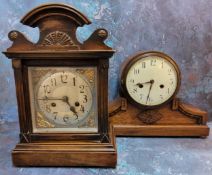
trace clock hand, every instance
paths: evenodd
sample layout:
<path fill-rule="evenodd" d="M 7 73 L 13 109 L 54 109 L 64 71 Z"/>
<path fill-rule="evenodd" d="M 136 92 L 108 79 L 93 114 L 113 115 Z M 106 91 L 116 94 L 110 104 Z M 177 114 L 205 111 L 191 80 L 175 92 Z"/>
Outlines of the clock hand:
<path fill-rule="evenodd" d="M 76 111 L 74 106 L 71 106 L 70 109 L 76 116 L 76 119 L 78 119 L 78 115 Z"/>
<path fill-rule="evenodd" d="M 70 112 L 71 111 L 75 114 L 77 118 L 75 119 L 78 119 L 78 115 L 76 111 L 74 106 L 71 106 L 70 102 L 69 104 L 69 98 L 66 96 L 64 96 L 62 100 L 63 102 L 67 103 L 70 108 Z"/>
<path fill-rule="evenodd" d="M 150 94 L 154 81 L 155 80 L 150 80 L 150 84 L 151 82 L 150 86 L 147 98 L 146 103 L 147 104 Z"/>
<path fill-rule="evenodd" d="M 45 96 L 44 98 L 37 99 L 40 100 L 63 100 L 63 98 L 49 97 Z"/>
<path fill-rule="evenodd" d="M 135 84 L 139 86 L 141 85 L 146 84 L 152 83 L 150 82 L 152 81 L 147 81 L 149 82 L 139 83 Z"/>
<path fill-rule="evenodd" d="M 48 97 L 46 96 L 43 98 L 37 100 L 61 100 L 66 103 L 67 103 L 70 108 L 70 112 L 71 110 L 76 116 L 78 120 L 78 116 L 74 106 L 70 106 L 72 105 L 70 104 L 67 96 L 65 96 L 62 98 Z"/>

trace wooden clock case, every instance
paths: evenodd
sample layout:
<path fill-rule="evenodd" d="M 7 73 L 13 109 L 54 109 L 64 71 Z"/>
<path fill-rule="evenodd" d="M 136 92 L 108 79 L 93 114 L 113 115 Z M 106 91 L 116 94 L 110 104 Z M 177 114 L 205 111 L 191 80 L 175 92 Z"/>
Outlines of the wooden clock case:
<path fill-rule="evenodd" d="M 200 109 L 184 103 L 178 98 L 176 96 L 179 89 L 180 83 L 180 72 L 178 67 L 174 61 L 170 57 L 168 60 L 172 62 L 178 74 L 178 84 L 177 89 L 171 98 L 167 101 L 161 105 L 156 107 L 147 109 L 143 108 L 139 108 L 139 105 L 131 99 L 126 91 L 125 82 L 123 77 L 126 76 L 126 70 L 139 59 L 141 55 L 144 56 L 161 56 L 166 60 L 167 55 L 160 52 L 152 51 L 147 52 L 140 52 L 127 59 L 123 64 L 121 68 L 122 74 L 120 85 L 120 97 L 110 103 L 109 108 L 109 113 L 110 117 L 109 119 L 110 123 L 114 128 L 116 136 L 164 136 L 171 137 L 169 136 L 192 137 L 205 137 L 209 135 L 209 128 L 207 125 L 207 112 L 200 110 Z"/>
<path fill-rule="evenodd" d="M 117 159 L 115 141 L 113 131 L 113 127 L 109 128 L 108 123 L 108 75 L 109 59 L 115 51 L 103 43 L 109 33 L 104 29 L 98 29 L 82 44 L 76 39 L 76 31 L 78 27 L 92 23 L 84 15 L 72 7 L 61 4 L 45 4 L 30 11 L 20 22 L 33 28 L 38 27 L 40 32 L 40 37 L 37 43 L 33 43 L 27 39 L 21 32 L 13 31 L 9 32 L 9 39 L 14 42 L 11 47 L 4 53 L 7 57 L 11 59 L 14 70 L 18 106 L 20 126 L 20 141 L 12 152 L 12 157 L 14 165 L 19 166 L 104 166 L 115 167 Z M 33 133 L 32 126 L 32 121 L 30 109 L 30 102 L 27 69 L 31 66 L 91 66 L 96 66 L 98 71 L 97 75 L 98 99 L 98 133 Z"/>

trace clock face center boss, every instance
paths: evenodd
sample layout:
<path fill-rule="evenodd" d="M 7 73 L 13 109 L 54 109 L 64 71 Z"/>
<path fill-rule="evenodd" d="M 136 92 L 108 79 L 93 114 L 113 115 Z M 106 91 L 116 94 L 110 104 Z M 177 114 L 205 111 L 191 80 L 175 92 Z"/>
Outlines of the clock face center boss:
<path fill-rule="evenodd" d="M 180 81 L 180 73 L 176 63 L 172 59 L 166 55 L 162 53 L 158 52 L 147 52 L 145 53 L 138 54 L 129 61 L 125 67 L 122 73 L 122 88 L 129 101 L 130 101 L 140 107 L 146 108 L 150 108 L 158 106 L 163 104 L 170 100 L 176 93 L 179 87 Z"/>

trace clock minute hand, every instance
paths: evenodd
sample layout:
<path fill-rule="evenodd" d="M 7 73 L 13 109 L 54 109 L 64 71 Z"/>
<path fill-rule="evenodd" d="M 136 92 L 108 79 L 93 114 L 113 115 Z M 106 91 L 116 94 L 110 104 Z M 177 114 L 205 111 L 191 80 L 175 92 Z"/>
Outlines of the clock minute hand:
<path fill-rule="evenodd" d="M 150 94 L 154 81 L 155 80 L 150 80 L 150 84 L 151 82 L 150 86 L 147 98 L 146 103 L 147 104 Z"/>
<path fill-rule="evenodd" d="M 63 100 L 63 98 L 49 97 L 45 96 L 44 98 L 37 99 L 40 100 Z"/>

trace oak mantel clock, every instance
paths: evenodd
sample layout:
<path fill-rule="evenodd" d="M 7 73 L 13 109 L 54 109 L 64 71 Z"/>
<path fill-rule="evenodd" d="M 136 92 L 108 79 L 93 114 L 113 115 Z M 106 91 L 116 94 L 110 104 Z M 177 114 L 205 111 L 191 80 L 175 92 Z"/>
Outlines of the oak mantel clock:
<path fill-rule="evenodd" d="M 179 67 L 173 59 L 169 56 L 167 54 L 155 51 L 150 51 L 146 52 L 140 52 L 129 58 L 123 65 L 122 74 L 121 72 L 120 92 L 121 98 L 119 98 L 110 104 L 110 122 L 114 127 L 116 135 L 129 136 L 203 136 L 207 136 L 209 133 L 209 129 L 206 123 L 207 121 L 207 113 L 193 106 L 183 103 L 180 99 L 176 98 L 180 85 L 181 76 Z"/>
<path fill-rule="evenodd" d="M 61 4 L 46 4 L 33 9 L 20 21 L 25 25 L 32 27 L 38 27 L 40 31 L 40 37 L 37 43 L 33 43 L 27 39 L 23 34 L 17 31 L 10 31 L 9 38 L 13 43 L 4 54 L 11 59 L 14 70 L 20 125 L 20 143 L 18 143 L 12 153 L 12 157 L 14 165 L 19 166 L 107 166 L 114 167 L 116 164 L 116 152 L 115 143 L 112 131 L 108 126 L 108 76 L 109 58 L 113 55 L 114 50 L 103 43 L 107 36 L 107 31 L 104 29 L 97 29 L 84 43 L 80 43 L 76 37 L 77 27 L 92 23 L 84 15 L 72 7 Z"/>

